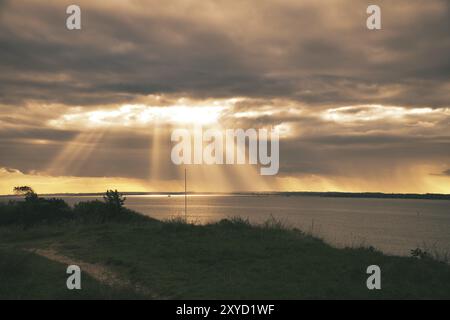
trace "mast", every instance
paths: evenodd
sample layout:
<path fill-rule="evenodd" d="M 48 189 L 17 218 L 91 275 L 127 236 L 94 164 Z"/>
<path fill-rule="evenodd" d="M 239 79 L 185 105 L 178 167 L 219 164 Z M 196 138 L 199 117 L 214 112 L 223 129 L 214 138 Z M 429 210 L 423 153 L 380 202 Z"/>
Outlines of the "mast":
<path fill-rule="evenodd" d="M 185 175 L 185 219 L 187 223 L 187 176 L 186 167 L 184 171 Z"/>

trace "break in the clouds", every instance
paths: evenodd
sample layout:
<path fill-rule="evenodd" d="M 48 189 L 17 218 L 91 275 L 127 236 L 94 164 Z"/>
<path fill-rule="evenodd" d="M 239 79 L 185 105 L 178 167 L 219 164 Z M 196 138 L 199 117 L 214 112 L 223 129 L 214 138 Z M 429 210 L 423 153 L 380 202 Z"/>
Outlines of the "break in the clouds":
<path fill-rule="evenodd" d="M 197 190 L 323 190 L 413 192 L 450 192 L 448 169 L 450 165 L 450 9 L 447 0 L 416 1 L 315 1 L 311 0 L 253 1 L 134 0 L 76 1 L 82 10 L 82 31 L 68 31 L 65 26 L 67 1 L 2 1 L 0 6 L 0 164 L 3 186 L 0 191 L 5 194 L 14 180 L 31 181 L 46 191 L 52 191 L 49 181 L 72 181 L 72 191 L 86 178 L 95 190 L 106 187 L 104 177 L 111 178 L 106 182 L 129 180 L 130 190 L 178 189 L 178 169 L 170 164 L 170 127 L 198 124 L 228 128 L 246 128 L 275 127 L 281 134 L 280 172 L 279 177 L 263 180 L 250 172 L 246 179 L 232 168 L 197 169 Z M 374 3 L 380 5 L 382 12 L 382 31 L 369 31 L 366 27 L 366 7 Z M 212 177 L 223 180 L 224 175 L 229 181 L 220 186 L 210 181 Z"/>

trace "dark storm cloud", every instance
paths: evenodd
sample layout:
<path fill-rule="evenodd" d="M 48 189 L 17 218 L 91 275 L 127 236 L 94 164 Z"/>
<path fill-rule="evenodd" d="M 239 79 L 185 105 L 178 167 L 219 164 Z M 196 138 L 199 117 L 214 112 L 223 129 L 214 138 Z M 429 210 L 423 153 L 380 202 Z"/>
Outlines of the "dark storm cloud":
<path fill-rule="evenodd" d="M 303 174 L 334 174 L 347 171 L 349 175 L 357 173 L 364 176 L 364 171 L 371 170 L 378 172 L 382 172 L 398 166 L 408 167 L 412 164 L 427 162 L 450 158 L 450 141 L 449 137 L 426 138 L 418 136 L 410 136 L 406 138 L 401 136 L 373 135 L 350 135 L 336 136 L 305 137 L 298 139 L 283 141 L 280 147 L 281 158 L 280 175 Z"/>
<path fill-rule="evenodd" d="M 8 103 L 19 103 L 26 99 L 84 105 L 128 101 L 137 96 L 155 93 L 168 93 L 201 97 L 243 96 L 289 98 L 311 104 L 386 103 L 390 104 L 439 106 L 448 104 L 450 37 L 448 33 L 449 25 L 448 2 L 436 0 L 421 4 L 408 1 L 382 2 L 384 29 L 378 32 L 370 32 L 365 29 L 365 1 L 338 1 L 326 4 L 310 1 L 258 2 L 257 6 L 251 2 L 212 1 L 209 5 L 191 1 L 177 1 L 173 6 L 157 1 L 118 2 L 112 1 L 102 6 L 82 1 L 83 27 L 82 31 L 70 32 L 65 29 L 65 1 L 44 3 L 31 1 L 3 3 L 0 40 L 1 100 Z"/>
<path fill-rule="evenodd" d="M 0 130 L 0 140 L 6 140 L 4 141 L 15 140 L 28 140 L 32 139 L 39 140 L 50 140 L 54 142 L 64 142 L 72 140 L 78 133 L 74 131 L 66 130 L 58 130 L 42 128 L 29 128 L 25 129 L 23 128 L 21 129 L 16 129 Z"/>
<path fill-rule="evenodd" d="M 328 136 L 326 135 L 317 137 L 305 138 L 304 141 L 326 145 L 341 146 L 351 146 L 352 148 L 356 145 L 369 146 L 372 148 L 375 146 L 388 144 L 394 147 L 399 144 L 402 145 L 409 143 L 413 146 L 420 144 L 426 145 L 431 143 L 442 143 L 450 145 L 450 137 L 446 136 L 442 137 L 425 137 L 419 136 L 415 137 L 398 135 L 376 134 L 370 134 L 366 135 L 334 135 Z M 449 156 L 450 152 L 448 152 Z"/>

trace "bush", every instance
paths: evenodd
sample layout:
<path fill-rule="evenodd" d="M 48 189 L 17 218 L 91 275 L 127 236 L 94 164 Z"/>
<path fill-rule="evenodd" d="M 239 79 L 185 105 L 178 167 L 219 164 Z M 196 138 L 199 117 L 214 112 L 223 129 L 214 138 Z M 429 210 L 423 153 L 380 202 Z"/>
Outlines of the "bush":
<path fill-rule="evenodd" d="M 250 228 L 251 226 L 251 224 L 248 218 L 243 218 L 238 216 L 236 217 L 231 217 L 227 219 L 223 219 L 218 222 L 217 225 L 224 227 L 228 227 L 245 228 Z"/>
<path fill-rule="evenodd" d="M 107 190 L 106 194 L 103 197 L 104 200 L 106 205 L 110 208 L 110 210 L 115 212 L 118 213 L 123 210 L 125 201 L 126 201 L 126 198 L 116 190 L 115 191 L 111 190 Z"/>
<path fill-rule="evenodd" d="M 39 198 L 37 194 L 29 187 L 15 187 L 15 192 L 25 197 L 25 201 L 10 201 L 7 203 L 0 203 L 0 226 L 13 225 L 18 225 L 27 228 L 39 224 L 48 224 L 59 223 L 72 220 L 82 223 L 131 222 L 142 222 L 150 220 L 150 219 L 139 214 L 124 207 L 125 198 L 117 191 L 108 190 L 104 197 L 104 203 L 98 200 L 86 202 L 81 202 L 75 205 L 73 209 L 62 199 L 49 199 Z"/>
<path fill-rule="evenodd" d="M 74 218 L 71 209 L 67 203 L 60 199 L 46 199 L 35 197 L 27 197 L 25 201 L 11 201 L 6 204 L 0 204 L 0 225 L 19 225 L 25 228 L 44 223 L 59 223 Z"/>
<path fill-rule="evenodd" d="M 123 207 L 120 208 L 111 206 L 111 204 L 95 200 L 96 201 L 81 202 L 75 205 L 73 209 L 74 218 L 78 221 L 82 223 L 97 223 L 118 222 L 122 222 L 143 221 L 149 219 L 133 211 Z"/>
<path fill-rule="evenodd" d="M 81 202 L 75 205 L 73 211 L 76 219 L 83 223 L 105 223 L 111 221 L 123 221 L 127 220 L 129 211 L 122 207 L 118 207 L 109 203 L 102 202 L 98 200 L 94 200 L 96 201 Z"/>
<path fill-rule="evenodd" d="M 419 248 L 417 248 L 410 251 L 412 257 L 420 259 L 431 259 L 431 255 L 428 252 L 423 250 Z"/>
<path fill-rule="evenodd" d="M 74 206 L 73 211 L 75 219 L 83 223 L 102 223 L 106 221 L 108 214 L 108 208 L 105 203 L 101 202 L 102 201 L 94 200 L 96 201 L 82 202 L 79 203 Z"/>
<path fill-rule="evenodd" d="M 17 208 L 17 203 L 13 201 L 9 201 L 8 203 L 0 203 L 0 226 L 5 225 L 11 225 L 18 221 L 19 219 L 19 214 Z"/>

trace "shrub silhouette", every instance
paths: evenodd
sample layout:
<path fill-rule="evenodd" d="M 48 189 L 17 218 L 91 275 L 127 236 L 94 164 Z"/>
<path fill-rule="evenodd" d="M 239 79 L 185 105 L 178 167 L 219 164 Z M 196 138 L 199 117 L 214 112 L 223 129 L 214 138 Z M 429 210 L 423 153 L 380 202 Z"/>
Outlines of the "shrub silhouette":
<path fill-rule="evenodd" d="M 73 218 L 73 214 L 70 207 L 66 202 L 61 199 L 48 199 L 38 198 L 36 195 L 36 198 L 27 197 L 25 203 L 21 204 L 23 214 L 22 215 L 22 225 L 26 228 L 39 224 L 43 224 L 44 223 L 48 224 L 64 222 Z"/>
<path fill-rule="evenodd" d="M 110 203 L 104 202 L 97 200 L 93 200 L 95 201 L 81 202 L 75 205 L 73 209 L 74 216 L 77 221 L 84 224 L 97 223 L 120 222 L 118 223 L 139 222 L 148 221 L 148 218 L 137 213 L 124 207 L 118 207 Z"/>
<path fill-rule="evenodd" d="M 412 250 L 411 249 L 410 253 L 412 257 L 420 259 L 431 259 L 431 255 L 426 251 L 419 248 L 417 248 Z"/>
<path fill-rule="evenodd" d="M 107 190 L 106 194 L 102 197 L 107 205 L 112 209 L 117 212 L 119 212 L 123 210 L 124 204 L 126 200 L 126 198 L 116 190 Z"/>
<path fill-rule="evenodd" d="M 67 220 L 72 219 L 73 215 L 71 209 L 67 203 L 60 199 L 49 199 L 39 198 L 32 188 L 24 186 L 22 187 L 15 187 L 14 191 L 16 194 L 25 196 L 25 201 L 9 201 L 8 203 L 0 205 L 0 225 L 9 225 L 14 224 L 23 226 L 24 228 L 28 228 L 37 224 L 48 223 L 58 223 Z"/>
<path fill-rule="evenodd" d="M 73 209 L 74 215 L 77 220 L 82 223 L 103 223 L 107 221 L 109 217 L 109 212 L 108 214 L 109 209 L 106 203 L 97 200 L 94 201 L 82 202 L 76 204 Z"/>
<path fill-rule="evenodd" d="M 32 188 L 24 186 L 14 188 L 15 194 L 25 196 L 25 201 L 10 201 L 7 203 L 0 203 L 0 225 L 19 225 L 28 228 L 40 224 L 46 224 L 63 223 L 69 221 L 73 221 L 83 223 L 129 222 L 134 221 L 141 222 L 149 219 L 124 207 L 126 199 L 116 190 L 109 190 L 105 193 L 103 202 L 98 200 L 78 203 L 72 209 L 63 199 L 49 199 L 41 198 L 34 192 Z"/>

